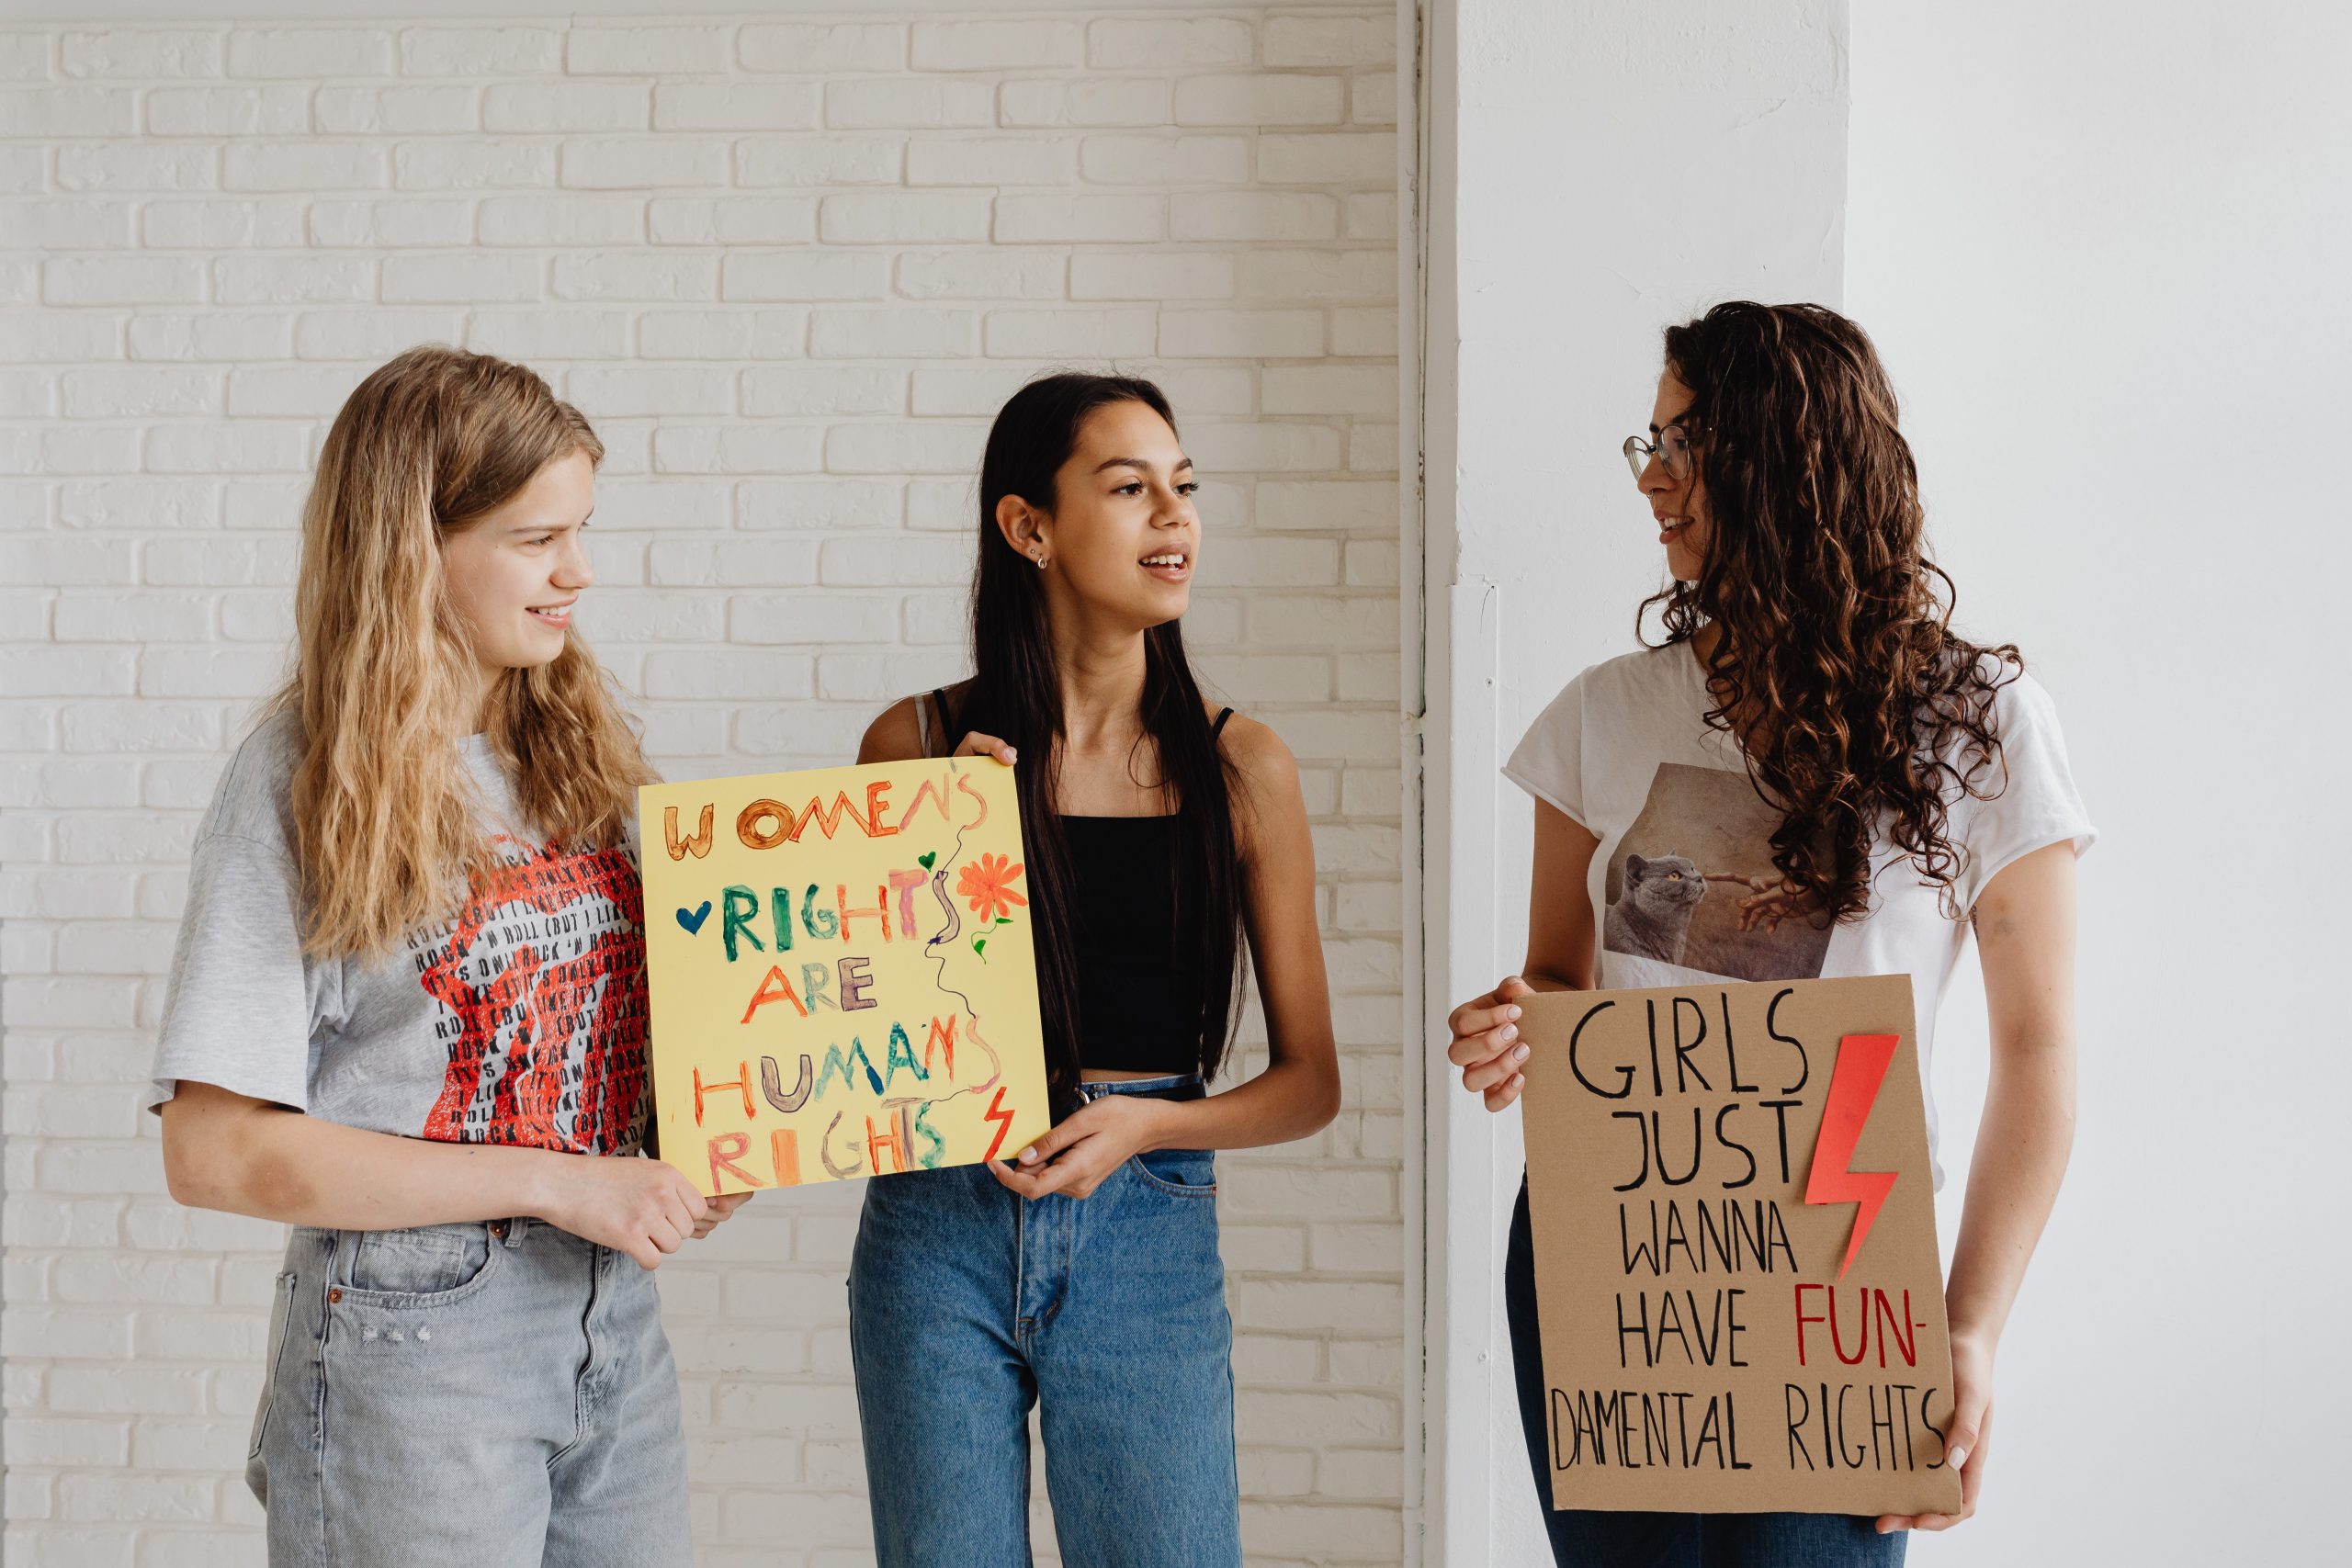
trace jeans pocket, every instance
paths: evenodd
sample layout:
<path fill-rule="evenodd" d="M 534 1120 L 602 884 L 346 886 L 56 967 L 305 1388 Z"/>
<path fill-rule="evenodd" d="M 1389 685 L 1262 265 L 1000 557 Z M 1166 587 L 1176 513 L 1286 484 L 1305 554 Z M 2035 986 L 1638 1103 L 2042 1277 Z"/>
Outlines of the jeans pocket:
<path fill-rule="evenodd" d="M 1128 1162 L 1139 1179 L 1148 1187 L 1163 1192 L 1191 1197 L 1214 1197 L 1216 1190 L 1214 1152 L 1209 1150 L 1159 1149 L 1136 1153 Z"/>
<path fill-rule="evenodd" d="M 275 1401 L 288 1334 L 291 1303 L 298 1276 L 289 1271 L 278 1274 L 275 1283 L 270 1321 L 264 1359 L 265 1378 L 249 1440 L 248 1461 L 259 1455 L 267 1429 L 269 1416 Z"/>
<path fill-rule="evenodd" d="M 356 1233 L 343 1300 L 364 1300 L 377 1304 L 410 1307 L 430 1306 L 461 1298 L 480 1288 L 495 1269 L 502 1247 L 492 1239 L 487 1225 L 469 1224 L 403 1230 Z"/>

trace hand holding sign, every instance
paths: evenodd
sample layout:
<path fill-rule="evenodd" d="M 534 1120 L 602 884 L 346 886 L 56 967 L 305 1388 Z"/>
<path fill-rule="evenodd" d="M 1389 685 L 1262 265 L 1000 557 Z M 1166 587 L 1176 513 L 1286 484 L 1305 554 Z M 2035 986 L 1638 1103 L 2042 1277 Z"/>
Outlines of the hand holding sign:
<path fill-rule="evenodd" d="M 951 754 L 957 757 L 971 756 L 990 756 L 1011 767 L 1018 761 L 1017 749 L 999 738 L 974 731 L 966 734 Z"/>
<path fill-rule="evenodd" d="M 1954 1415 L 1947 1432 L 1949 1467 L 1961 1474 L 1961 1504 L 1958 1511 L 1883 1515 L 1874 1522 L 1879 1532 L 1916 1529 L 1942 1530 L 1972 1517 L 1976 1511 L 1984 1474 L 1991 1430 L 1994 1359 L 1992 1345 L 1969 1337 L 1954 1336 L 1951 1340 Z"/>
<path fill-rule="evenodd" d="M 1162 1101 L 1113 1094 L 1086 1103 L 1049 1130 L 1021 1155 L 1015 1166 L 992 1163 L 990 1168 L 1000 1183 L 1023 1198 L 1033 1200 L 1057 1193 L 1075 1199 L 1085 1199 L 1137 1152 L 1157 1145 L 1152 1141 L 1160 1122 Z"/>
<path fill-rule="evenodd" d="M 1494 991 L 1457 1007 L 1448 1020 L 1453 1037 L 1447 1052 L 1449 1061 L 1462 1068 L 1464 1089 L 1482 1094 L 1487 1110 L 1499 1112 L 1515 1100 L 1525 1086 L 1521 1067 L 1530 1051 L 1520 1040 L 1518 1021 L 1522 1012 L 1517 1001 L 1533 991 L 1521 976 L 1511 976 L 1500 982 Z"/>
<path fill-rule="evenodd" d="M 1908 985 L 1897 977 L 1531 995 L 1518 998 L 1524 1041 L 1528 1169 L 1556 1507 L 1714 1512 L 1809 1511 L 1912 1517 L 1962 1509 L 1952 1350 L 1948 1342 Z M 1458 1023 L 1456 1047 L 1473 1057 L 1492 1041 L 1464 1042 Z"/>

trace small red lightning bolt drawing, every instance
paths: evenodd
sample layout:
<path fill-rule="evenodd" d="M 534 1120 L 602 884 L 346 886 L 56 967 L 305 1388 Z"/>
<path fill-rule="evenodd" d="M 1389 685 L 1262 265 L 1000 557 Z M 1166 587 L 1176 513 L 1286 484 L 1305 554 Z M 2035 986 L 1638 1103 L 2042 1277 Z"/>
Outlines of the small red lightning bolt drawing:
<path fill-rule="evenodd" d="M 1838 1279 L 1849 1269 L 1897 1179 L 1895 1172 L 1861 1172 L 1849 1169 L 1858 1139 L 1867 1121 L 1901 1037 L 1893 1034 L 1854 1035 L 1841 1038 L 1803 1201 L 1809 1205 L 1853 1201 L 1859 1206 Z"/>
<path fill-rule="evenodd" d="M 1015 1111 L 1001 1107 L 1006 1089 L 1000 1085 L 983 1114 L 986 1120 L 998 1124 L 996 1135 L 983 1158 L 994 1159 L 1015 1118 Z"/>

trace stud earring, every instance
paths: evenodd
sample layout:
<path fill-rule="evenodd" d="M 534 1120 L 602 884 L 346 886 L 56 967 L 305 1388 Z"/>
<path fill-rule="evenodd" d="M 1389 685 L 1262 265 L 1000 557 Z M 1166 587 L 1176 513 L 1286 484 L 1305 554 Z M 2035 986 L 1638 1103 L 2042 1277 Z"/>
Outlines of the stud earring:
<path fill-rule="evenodd" d="M 1032 551 L 1032 557 L 1036 566 L 1042 570 L 1047 563 L 1042 551 Z"/>

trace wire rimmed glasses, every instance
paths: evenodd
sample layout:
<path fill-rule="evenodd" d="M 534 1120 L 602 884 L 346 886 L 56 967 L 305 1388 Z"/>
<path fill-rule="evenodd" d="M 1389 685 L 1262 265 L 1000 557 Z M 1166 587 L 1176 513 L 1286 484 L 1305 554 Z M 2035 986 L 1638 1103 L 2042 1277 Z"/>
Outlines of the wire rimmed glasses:
<path fill-rule="evenodd" d="M 1678 481 L 1689 479 L 1692 467 L 1692 447 L 1687 432 L 1680 423 L 1671 423 L 1655 430 L 1653 440 L 1638 435 L 1629 436 L 1623 445 L 1622 450 L 1636 480 L 1641 479 L 1653 457 L 1663 464 L 1669 475 Z"/>

